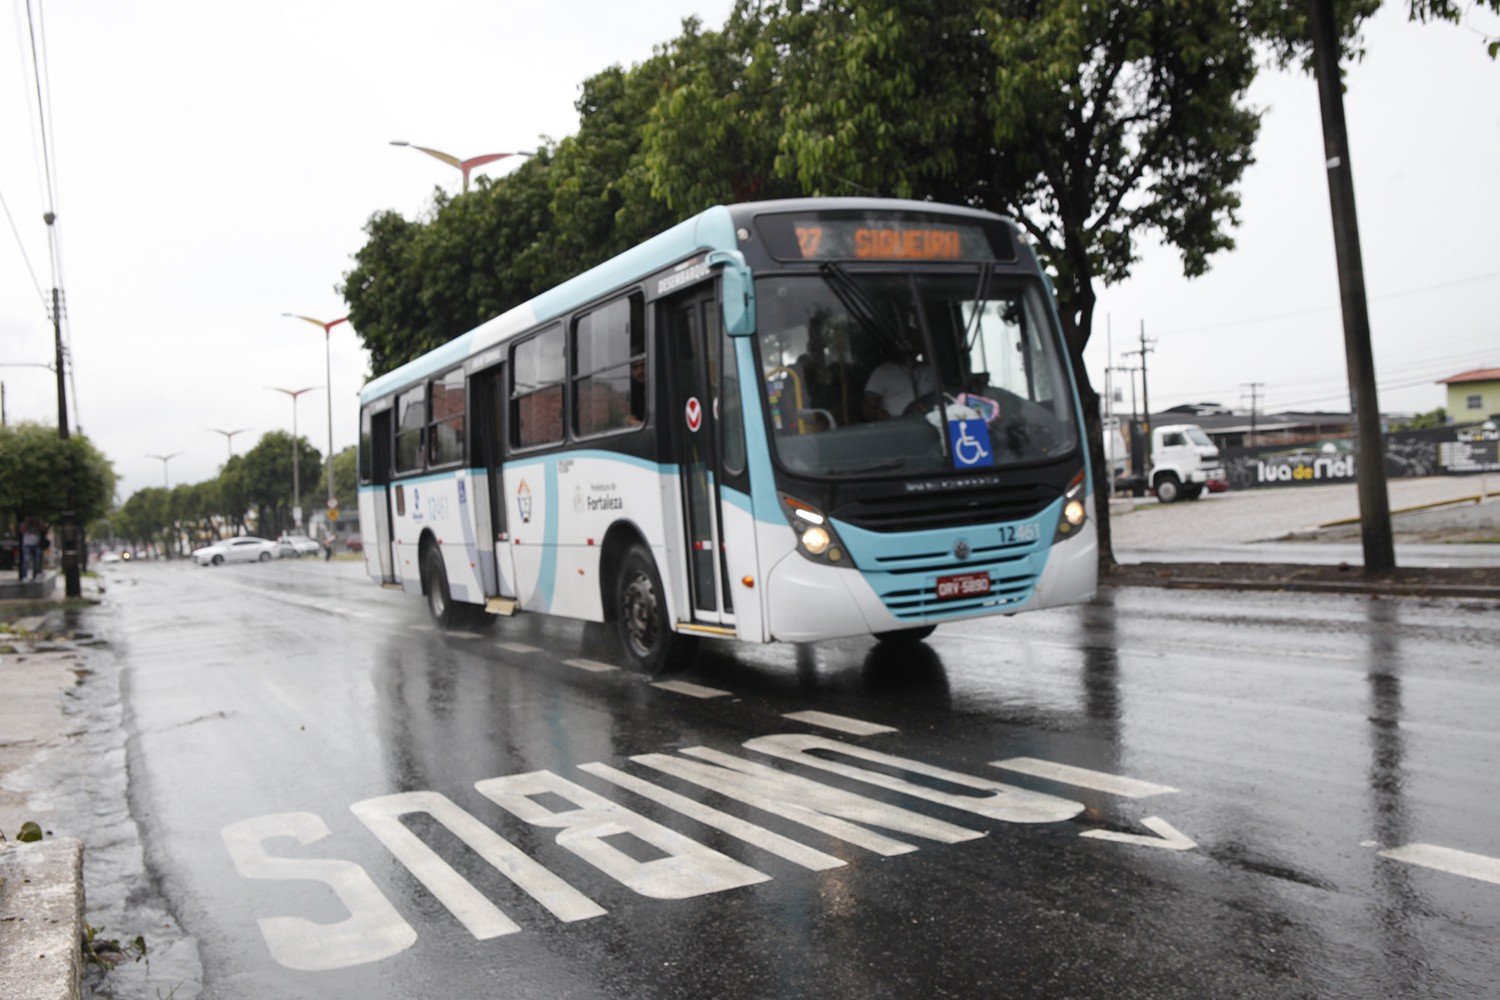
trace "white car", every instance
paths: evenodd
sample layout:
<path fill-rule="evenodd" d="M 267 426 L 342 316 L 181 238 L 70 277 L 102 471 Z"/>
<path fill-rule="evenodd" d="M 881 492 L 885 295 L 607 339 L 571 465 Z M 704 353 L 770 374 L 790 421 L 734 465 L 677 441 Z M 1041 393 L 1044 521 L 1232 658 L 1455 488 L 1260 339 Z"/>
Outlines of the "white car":
<path fill-rule="evenodd" d="M 281 536 L 277 541 L 280 557 L 295 558 L 307 555 L 317 555 L 321 550 L 321 545 L 306 535 L 291 534 Z"/>
<path fill-rule="evenodd" d="M 221 540 L 192 552 L 192 558 L 200 565 L 219 565 L 231 562 L 263 562 L 278 558 L 279 552 L 277 543 L 253 536 L 243 536 Z"/>

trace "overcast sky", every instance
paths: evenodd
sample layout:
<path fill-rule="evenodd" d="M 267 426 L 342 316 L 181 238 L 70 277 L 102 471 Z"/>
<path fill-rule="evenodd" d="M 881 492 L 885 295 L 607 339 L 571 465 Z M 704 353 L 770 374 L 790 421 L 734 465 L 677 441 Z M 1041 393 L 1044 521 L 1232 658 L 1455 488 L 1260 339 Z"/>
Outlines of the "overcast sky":
<path fill-rule="evenodd" d="M 336 291 L 373 213 L 390 208 L 412 218 L 429 209 L 434 187 L 458 190 L 459 172 L 390 140 L 407 140 L 465 157 L 525 148 L 575 131 L 578 84 L 606 65 L 638 63 L 696 13 L 710 29 L 723 24 L 731 0 L 559 0 L 546 4 L 467 0 L 271 2 L 238 7 L 182 0 L 33 2 L 44 44 L 67 328 L 75 366 L 77 421 L 121 473 L 120 497 L 163 482 L 163 454 L 171 484 L 213 478 L 227 456 L 226 429 L 240 454 L 268 431 L 291 428 L 290 400 L 266 387 L 315 388 L 298 403 L 298 430 L 322 451 L 329 443 L 323 332 L 282 312 L 335 320 L 347 310 Z M 1350 73 L 1347 106 L 1383 409 L 1428 410 L 1445 401 L 1437 377 L 1500 364 L 1500 184 L 1500 72 L 1472 29 L 1406 24 L 1401 5 L 1384 12 L 1368 29 L 1369 58 Z M 1316 88 L 1309 77 L 1266 71 L 1250 95 L 1267 113 L 1244 195 L 1238 250 L 1216 259 L 1209 277 L 1186 282 L 1174 257 L 1151 247 L 1130 283 L 1102 291 L 1089 370 L 1103 389 L 1108 323 L 1118 364 L 1145 322 L 1152 401 L 1157 408 L 1191 400 L 1249 406 L 1247 383 L 1258 383 L 1260 409 L 1348 407 Z M 11 0 L 0 49 L 0 190 L 12 218 L 0 232 L 0 363 L 50 362 L 53 339 L 43 300 L 54 283 L 42 217 L 46 204 L 24 0 Z M 367 359 L 346 323 L 331 334 L 333 448 L 353 444 Z M 55 380 L 45 369 L 2 367 L 7 419 L 56 423 Z M 322 496 L 315 470 L 304 470 L 304 497 Z M 1477 16 L 1473 26 L 1500 35 L 1496 19 Z"/>

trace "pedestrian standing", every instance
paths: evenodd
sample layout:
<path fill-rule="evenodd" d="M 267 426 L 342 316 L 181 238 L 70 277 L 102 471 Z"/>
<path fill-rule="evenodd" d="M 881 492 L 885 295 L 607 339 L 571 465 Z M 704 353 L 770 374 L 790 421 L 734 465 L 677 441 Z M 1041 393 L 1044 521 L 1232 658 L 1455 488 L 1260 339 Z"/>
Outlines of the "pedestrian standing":
<path fill-rule="evenodd" d="M 331 533 L 324 536 L 323 543 L 325 561 L 330 561 L 333 554 L 333 537 Z"/>
<path fill-rule="evenodd" d="M 22 581 L 29 578 L 35 580 L 41 576 L 43 543 L 46 534 L 46 527 L 35 515 L 27 517 L 22 525 L 21 533 L 22 551 L 21 572 L 20 577 Z"/>

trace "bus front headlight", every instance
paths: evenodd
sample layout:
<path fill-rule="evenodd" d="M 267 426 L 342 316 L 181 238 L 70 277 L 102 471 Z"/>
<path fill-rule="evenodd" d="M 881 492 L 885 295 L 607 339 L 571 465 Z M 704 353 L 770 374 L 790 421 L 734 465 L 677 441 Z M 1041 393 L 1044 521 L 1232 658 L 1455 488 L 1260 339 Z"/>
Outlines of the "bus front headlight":
<path fill-rule="evenodd" d="M 847 567 L 852 567 L 852 563 L 829 519 L 816 506 L 788 495 L 781 495 L 782 510 L 798 539 L 798 549 L 804 557 L 820 564 Z"/>
<path fill-rule="evenodd" d="M 801 535 L 801 544 L 809 553 L 815 556 L 821 556 L 827 551 L 831 543 L 830 535 L 823 527 L 808 527 Z"/>
<path fill-rule="evenodd" d="M 1056 531 L 1055 541 L 1059 541 L 1076 535 L 1087 519 L 1087 510 L 1084 499 L 1085 478 L 1081 469 L 1070 483 L 1065 493 L 1063 505 Z"/>

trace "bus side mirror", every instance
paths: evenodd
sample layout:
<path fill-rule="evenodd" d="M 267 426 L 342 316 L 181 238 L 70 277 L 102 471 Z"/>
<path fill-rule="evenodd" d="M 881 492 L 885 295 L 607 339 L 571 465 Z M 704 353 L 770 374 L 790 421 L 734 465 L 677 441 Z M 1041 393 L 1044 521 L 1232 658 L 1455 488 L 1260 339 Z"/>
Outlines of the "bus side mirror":
<path fill-rule="evenodd" d="M 754 289 L 750 271 L 740 251 L 726 250 L 717 250 L 707 254 L 706 263 L 710 268 L 721 267 L 721 293 L 725 331 L 732 336 L 745 336 L 753 334 L 755 327 L 755 310 Z"/>

